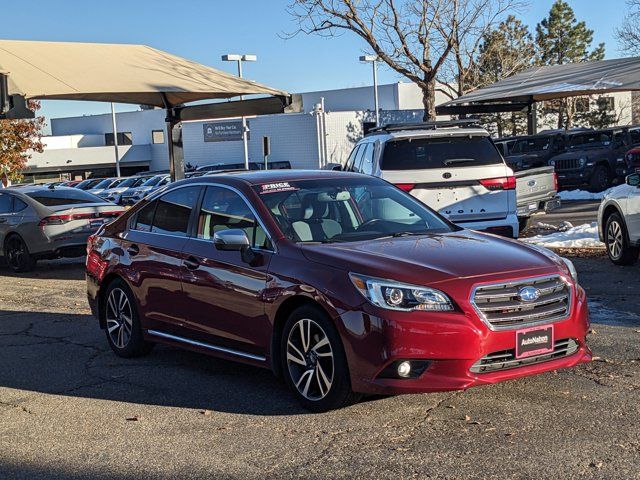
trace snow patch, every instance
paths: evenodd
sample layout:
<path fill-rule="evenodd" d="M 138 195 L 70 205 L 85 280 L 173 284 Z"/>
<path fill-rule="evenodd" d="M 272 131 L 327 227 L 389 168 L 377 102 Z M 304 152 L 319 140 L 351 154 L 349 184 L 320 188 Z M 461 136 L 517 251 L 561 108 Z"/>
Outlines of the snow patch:
<path fill-rule="evenodd" d="M 577 226 L 572 226 L 548 235 L 537 235 L 532 237 L 520 239 L 524 242 L 539 245 L 548 248 L 593 248 L 604 249 L 604 244 L 598 239 L 598 229 L 596 221 L 591 223 Z"/>
<path fill-rule="evenodd" d="M 565 190 L 558 192 L 558 194 L 562 201 L 600 201 L 607 195 L 611 193 L 616 189 L 622 187 L 624 188 L 625 184 L 623 183 L 620 185 L 618 185 L 601 192 L 590 192 L 582 190 Z"/>

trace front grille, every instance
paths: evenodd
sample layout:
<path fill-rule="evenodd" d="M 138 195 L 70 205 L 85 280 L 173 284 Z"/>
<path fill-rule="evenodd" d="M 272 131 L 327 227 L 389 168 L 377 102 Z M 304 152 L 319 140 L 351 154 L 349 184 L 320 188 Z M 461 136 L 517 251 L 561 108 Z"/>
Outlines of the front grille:
<path fill-rule="evenodd" d="M 554 351 L 544 354 L 518 359 L 515 358 L 515 349 L 494 352 L 480 359 L 469 368 L 472 373 L 485 373 L 515 368 L 527 365 L 544 362 L 572 355 L 578 350 L 579 346 L 576 340 L 572 339 L 557 340 L 554 344 Z"/>
<path fill-rule="evenodd" d="M 550 323 L 567 317 L 570 310 L 571 290 L 568 284 L 559 276 L 553 276 L 506 283 L 481 286 L 475 289 L 471 300 L 482 320 L 495 330 L 516 328 L 544 323 Z M 539 293 L 538 298 L 532 301 L 525 301 L 520 298 L 520 291 L 525 287 L 534 287 Z"/>
<path fill-rule="evenodd" d="M 572 170 L 581 168 L 580 159 L 559 159 L 555 161 L 555 170 Z"/>

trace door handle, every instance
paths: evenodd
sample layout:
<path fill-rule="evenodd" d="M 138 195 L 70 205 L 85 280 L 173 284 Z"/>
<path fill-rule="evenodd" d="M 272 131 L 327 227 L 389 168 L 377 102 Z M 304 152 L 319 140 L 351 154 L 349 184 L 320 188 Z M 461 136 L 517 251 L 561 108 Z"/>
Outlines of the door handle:
<path fill-rule="evenodd" d="M 140 250 L 138 246 L 134 244 L 132 244 L 127 248 L 127 252 L 132 256 L 136 256 L 139 252 Z"/>
<path fill-rule="evenodd" d="M 185 267 L 190 270 L 196 270 L 200 267 L 200 262 L 196 259 L 191 256 L 186 259 L 183 261 Z"/>

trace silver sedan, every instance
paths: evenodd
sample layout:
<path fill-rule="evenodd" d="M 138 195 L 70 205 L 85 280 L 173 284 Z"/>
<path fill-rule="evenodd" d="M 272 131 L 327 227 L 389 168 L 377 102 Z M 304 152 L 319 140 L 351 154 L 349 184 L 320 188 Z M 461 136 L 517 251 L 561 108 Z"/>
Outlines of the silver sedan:
<path fill-rule="evenodd" d="M 61 187 L 26 186 L 0 190 L 0 256 L 4 256 L 10 268 L 16 272 L 28 271 L 34 268 L 38 259 L 45 259 L 80 256 L 85 255 L 87 238 L 97 231 L 100 226 L 111 221 L 124 211 L 123 207 L 117 206 L 89 193 L 75 188 Z"/>

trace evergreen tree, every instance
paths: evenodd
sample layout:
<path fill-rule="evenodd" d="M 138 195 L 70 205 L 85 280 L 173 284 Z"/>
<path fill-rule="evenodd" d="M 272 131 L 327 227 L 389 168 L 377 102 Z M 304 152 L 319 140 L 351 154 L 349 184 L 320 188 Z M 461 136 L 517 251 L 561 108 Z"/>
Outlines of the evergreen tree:
<path fill-rule="evenodd" d="M 534 50 L 533 39 L 528 27 L 511 14 L 493 30 L 485 34 L 479 49 L 479 53 L 476 63 L 477 67 L 474 78 L 474 86 L 478 88 L 486 86 L 513 75 L 530 67 L 534 58 Z M 526 134 L 526 120 L 523 115 L 515 112 L 506 114 L 501 113 L 482 115 L 482 123 L 492 132 L 500 136 Z"/>
<path fill-rule="evenodd" d="M 547 18 L 543 19 L 536 27 L 537 63 L 541 65 L 558 65 L 585 61 L 602 60 L 605 54 L 604 43 L 599 44 L 596 48 L 590 51 L 593 38 L 593 30 L 588 29 L 585 22 L 578 22 L 572 8 L 563 0 L 557 0 L 553 5 Z M 571 128 L 576 111 L 574 97 L 552 102 L 548 102 L 543 109 L 544 114 L 554 113 L 558 115 L 558 128 Z"/>

